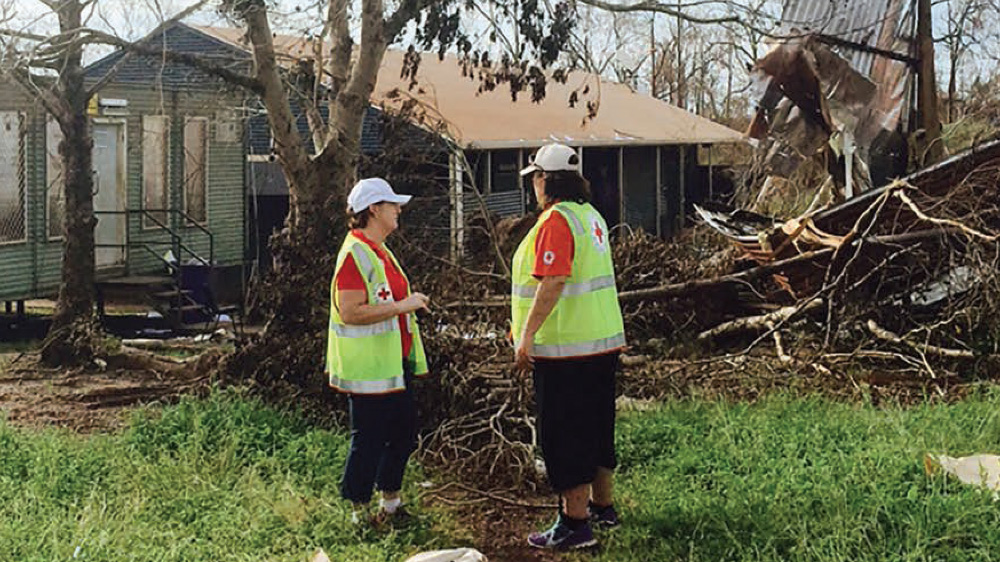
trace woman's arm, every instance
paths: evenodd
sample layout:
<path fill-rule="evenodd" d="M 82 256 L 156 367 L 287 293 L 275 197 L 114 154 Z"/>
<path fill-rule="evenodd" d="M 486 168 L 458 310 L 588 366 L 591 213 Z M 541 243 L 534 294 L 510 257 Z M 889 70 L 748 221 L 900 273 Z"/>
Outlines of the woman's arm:
<path fill-rule="evenodd" d="M 529 371 L 533 362 L 533 340 L 535 335 L 557 304 L 568 278 L 567 275 L 543 276 L 537 289 L 522 332 L 515 358 L 518 369 L 522 371 Z"/>
<path fill-rule="evenodd" d="M 422 308 L 426 310 L 430 299 L 422 293 L 413 293 L 403 300 L 381 304 L 368 304 L 366 292 L 361 290 L 343 290 L 338 292 L 338 308 L 341 318 L 346 324 L 357 325 L 364 325 L 376 323 L 402 314 L 406 314 Z"/>

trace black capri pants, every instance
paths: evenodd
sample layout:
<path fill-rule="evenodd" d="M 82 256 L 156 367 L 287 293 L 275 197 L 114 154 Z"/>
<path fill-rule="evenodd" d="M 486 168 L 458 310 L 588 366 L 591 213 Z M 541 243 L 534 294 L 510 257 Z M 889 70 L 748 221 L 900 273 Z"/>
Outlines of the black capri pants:
<path fill-rule="evenodd" d="M 614 469 L 617 465 L 614 443 L 616 373 L 619 360 L 618 351 L 607 354 L 580 358 L 558 359 L 534 358 L 534 381 L 540 442 L 549 482 L 557 493 L 594 481 L 598 467 Z"/>

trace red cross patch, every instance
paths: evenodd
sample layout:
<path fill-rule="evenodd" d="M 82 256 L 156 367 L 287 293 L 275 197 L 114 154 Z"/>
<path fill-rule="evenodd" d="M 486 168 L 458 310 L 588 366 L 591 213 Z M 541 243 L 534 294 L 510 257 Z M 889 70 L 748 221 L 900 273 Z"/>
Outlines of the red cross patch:
<path fill-rule="evenodd" d="M 600 220 L 596 217 L 591 217 L 591 233 L 595 246 L 602 251 L 606 249 L 607 245 L 607 233 L 605 232 Z"/>
<path fill-rule="evenodd" d="M 375 287 L 375 295 L 378 302 L 384 303 L 393 301 L 393 296 L 390 290 L 386 284 L 380 284 Z"/>

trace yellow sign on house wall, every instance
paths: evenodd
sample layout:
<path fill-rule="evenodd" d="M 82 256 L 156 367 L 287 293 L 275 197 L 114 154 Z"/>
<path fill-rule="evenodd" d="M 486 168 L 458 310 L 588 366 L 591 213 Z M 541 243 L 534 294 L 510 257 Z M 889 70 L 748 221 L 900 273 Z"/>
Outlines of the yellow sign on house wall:
<path fill-rule="evenodd" d="M 98 116 L 100 112 L 99 107 L 99 101 L 97 95 L 92 95 L 88 102 L 87 114 L 91 116 Z"/>

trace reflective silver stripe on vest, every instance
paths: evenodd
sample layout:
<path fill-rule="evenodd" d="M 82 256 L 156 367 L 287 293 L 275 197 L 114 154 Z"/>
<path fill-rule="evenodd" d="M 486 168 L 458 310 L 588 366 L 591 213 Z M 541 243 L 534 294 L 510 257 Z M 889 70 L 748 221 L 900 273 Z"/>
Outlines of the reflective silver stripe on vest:
<path fill-rule="evenodd" d="M 534 347 L 534 356 L 543 357 L 569 357 L 593 355 L 623 347 L 625 343 L 624 333 L 620 333 L 610 337 L 592 341 L 572 343 L 573 344 L 542 345 L 536 344 Z"/>
<path fill-rule="evenodd" d="M 568 283 L 564 286 L 561 296 L 577 296 L 609 288 L 616 288 L 614 275 L 607 275 L 594 278 L 585 282 L 575 283 Z M 514 285 L 512 288 L 512 295 L 516 297 L 527 298 L 533 298 L 537 289 L 537 285 Z"/>
<path fill-rule="evenodd" d="M 330 327 L 338 337 L 347 338 L 363 338 L 382 334 L 399 330 L 398 318 L 394 317 L 389 319 L 371 324 L 365 325 L 344 325 L 335 323 L 331 319 Z"/>
<path fill-rule="evenodd" d="M 355 260 L 360 272 L 365 278 L 369 284 L 374 280 L 375 274 L 375 266 L 372 262 L 367 252 L 360 248 L 355 251 L 356 245 L 351 249 L 351 253 Z"/>
<path fill-rule="evenodd" d="M 576 234 L 581 235 L 587 233 L 583 225 L 575 213 L 568 209 L 561 209 L 558 204 L 554 207 L 564 212 L 561 213 L 568 221 Z"/>
<path fill-rule="evenodd" d="M 537 290 L 538 285 L 512 285 L 512 296 L 515 297 L 527 298 L 528 299 L 533 298 Z"/>
<path fill-rule="evenodd" d="M 361 394 L 380 394 L 405 389 L 405 380 L 402 374 L 398 376 L 379 380 L 365 381 L 343 379 L 332 375 L 329 380 L 330 385 L 342 391 Z"/>

